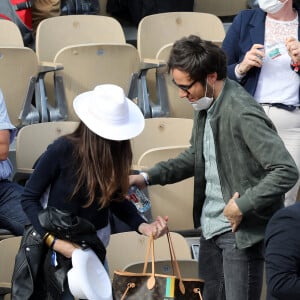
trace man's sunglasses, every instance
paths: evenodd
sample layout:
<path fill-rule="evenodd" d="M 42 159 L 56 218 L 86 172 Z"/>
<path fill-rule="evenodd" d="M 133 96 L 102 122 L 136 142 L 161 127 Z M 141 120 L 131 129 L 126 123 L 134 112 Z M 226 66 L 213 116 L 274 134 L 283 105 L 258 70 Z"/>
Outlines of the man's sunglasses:
<path fill-rule="evenodd" d="M 197 80 L 193 81 L 190 85 L 180 85 L 176 83 L 174 79 L 172 79 L 172 82 L 180 89 L 187 93 L 189 93 L 189 89 L 197 82 Z"/>

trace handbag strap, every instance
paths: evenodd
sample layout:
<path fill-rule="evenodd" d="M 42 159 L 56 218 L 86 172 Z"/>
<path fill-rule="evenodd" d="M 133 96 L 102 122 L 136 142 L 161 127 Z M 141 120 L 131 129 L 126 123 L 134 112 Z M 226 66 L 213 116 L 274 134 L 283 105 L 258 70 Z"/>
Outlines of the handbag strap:
<path fill-rule="evenodd" d="M 168 228 L 166 233 L 168 241 L 170 253 L 173 270 L 173 271 L 179 280 L 179 287 L 182 294 L 186 293 L 185 292 L 185 286 L 184 286 L 180 270 L 176 257 L 174 248 L 169 230 Z"/>
<path fill-rule="evenodd" d="M 144 274 L 146 273 L 148 261 L 149 260 L 150 250 L 151 252 L 151 257 L 153 252 L 153 258 L 154 256 L 154 239 L 153 235 L 151 235 L 148 240 L 148 244 L 147 246 L 145 258 L 144 262 L 143 273 Z M 155 266 L 151 266 L 154 268 L 155 268 Z"/>
<path fill-rule="evenodd" d="M 147 287 L 148 289 L 152 289 L 155 285 L 155 265 L 154 246 L 154 238 L 152 234 L 149 238 L 146 253 L 145 260 L 144 264 L 143 273 L 146 273 L 147 266 L 150 252 L 151 250 L 151 275 L 147 282 Z"/>
<path fill-rule="evenodd" d="M 143 270 L 144 275 L 146 272 L 150 253 L 151 251 L 151 275 L 149 279 L 148 278 L 147 286 L 150 290 L 151 289 L 153 288 L 155 284 L 155 266 L 154 245 L 154 238 L 152 234 L 149 238 L 146 253 Z M 179 287 L 182 294 L 186 293 L 185 292 L 185 286 L 184 286 L 179 266 L 176 257 L 169 229 L 167 227 L 167 234 L 166 232 L 169 247 L 171 262 L 173 270 L 173 274 L 179 279 Z"/>

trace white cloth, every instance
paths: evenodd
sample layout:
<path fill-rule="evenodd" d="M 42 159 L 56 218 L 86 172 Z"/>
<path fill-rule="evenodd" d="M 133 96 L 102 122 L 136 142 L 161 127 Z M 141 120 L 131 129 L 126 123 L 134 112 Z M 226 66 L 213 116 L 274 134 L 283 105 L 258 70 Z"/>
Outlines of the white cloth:
<path fill-rule="evenodd" d="M 286 39 L 289 37 L 295 37 L 298 41 L 298 15 L 293 21 L 278 21 L 268 17 L 266 18 L 264 47 L 265 55 L 254 97 L 259 103 L 282 103 L 288 105 L 299 105 L 299 92 L 300 76 L 292 70 L 290 66 L 291 58 L 288 54 L 285 44 Z"/>
<path fill-rule="evenodd" d="M 287 149 L 293 158 L 300 172 L 300 109 L 296 109 L 292 112 L 274 107 L 263 105 L 264 110 L 268 116 L 273 122 L 275 126 Z M 298 192 L 300 185 L 300 180 L 299 178 L 296 184 L 285 196 L 285 206 L 288 206 L 296 202 Z"/>

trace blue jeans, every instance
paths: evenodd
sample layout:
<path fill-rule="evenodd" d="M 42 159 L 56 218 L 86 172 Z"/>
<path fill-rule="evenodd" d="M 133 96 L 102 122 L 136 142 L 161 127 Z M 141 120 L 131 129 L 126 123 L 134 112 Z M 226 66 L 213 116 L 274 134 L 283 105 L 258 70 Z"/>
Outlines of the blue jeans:
<path fill-rule="evenodd" d="M 11 182 L 8 180 L 2 180 L 0 183 L 0 227 L 10 230 L 13 234 L 18 235 L 23 235 L 24 225 L 29 223 L 29 222 L 22 208 L 20 200 L 21 200 L 21 195 L 23 191 L 23 187 L 17 183 Z"/>
<path fill-rule="evenodd" d="M 244 249 L 237 249 L 235 242 L 234 233 L 228 232 L 207 240 L 202 237 L 200 238 L 199 261 L 199 275 L 205 282 L 203 296 L 204 300 L 259 300 L 261 293 L 263 276 L 264 250 L 263 241 L 256 244 L 251 247 Z"/>

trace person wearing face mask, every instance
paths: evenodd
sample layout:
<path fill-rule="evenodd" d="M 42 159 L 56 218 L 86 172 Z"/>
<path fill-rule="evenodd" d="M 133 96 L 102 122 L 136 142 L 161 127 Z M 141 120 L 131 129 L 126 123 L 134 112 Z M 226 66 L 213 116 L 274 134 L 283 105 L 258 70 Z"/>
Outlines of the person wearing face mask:
<path fill-rule="evenodd" d="M 286 149 L 273 124 L 264 112 L 262 106 L 236 82 L 226 78 L 227 71 L 226 56 L 223 50 L 212 43 L 193 35 L 174 42 L 168 61 L 168 68 L 178 89 L 181 98 L 186 98 L 195 109 L 194 124 L 190 141 L 190 147 L 175 158 L 157 164 L 143 173 L 129 176 L 130 184 L 135 184 L 144 189 L 147 184 L 170 184 L 194 176 L 194 194 L 193 217 L 195 229 L 201 227 L 199 258 L 199 275 L 205 282 L 203 299 L 208 300 L 256 300 L 260 299 L 263 274 L 264 250 L 263 243 L 265 227 L 272 214 L 283 206 L 284 193 L 294 185 L 298 178 L 298 171 L 293 159 Z"/>
<path fill-rule="evenodd" d="M 222 47 L 227 56 L 228 64 L 228 77 L 240 83 L 262 106 L 274 124 L 299 169 L 300 169 L 300 86 L 300 10 L 300 1 L 286 0 L 258 0 L 259 8 L 241 11 L 235 18 L 226 35 Z M 300 185 L 300 179 L 296 184 L 285 196 L 285 206 L 295 203 Z"/>

